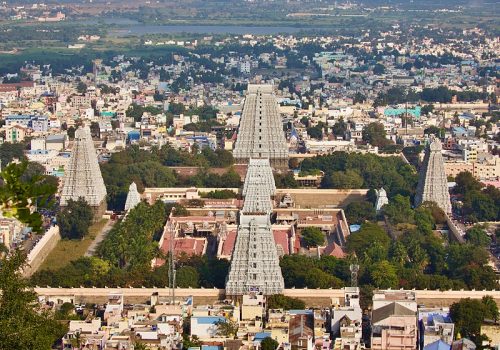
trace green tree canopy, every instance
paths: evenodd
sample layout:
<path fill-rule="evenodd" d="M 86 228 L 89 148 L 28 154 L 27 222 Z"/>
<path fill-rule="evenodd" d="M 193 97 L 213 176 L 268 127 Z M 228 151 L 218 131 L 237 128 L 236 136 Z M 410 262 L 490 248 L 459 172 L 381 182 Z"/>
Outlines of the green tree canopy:
<path fill-rule="evenodd" d="M 355 189 L 362 188 L 364 181 L 357 171 L 353 170 L 347 170 L 345 171 L 334 171 L 330 176 L 330 185 L 332 188 L 345 189 Z"/>
<path fill-rule="evenodd" d="M 61 237 L 69 239 L 81 239 L 86 236 L 93 219 L 93 214 L 92 209 L 88 203 L 81 197 L 76 201 L 70 199 L 67 204 L 57 215 L 57 220 L 60 230 Z"/>
<path fill-rule="evenodd" d="M 270 337 L 267 337 L 262 340 L 260 345 L 260 349 L 265 350 L 275 350 L 278 348 L 279 344 L 278 342 Z"/>
<path fill-rule="evenodd" d="M 484 247 L 488 247 L 491 243 L 491 239 L 486 232 L 483 227 L 479 225 L 476 225 L 471 228 L 467 230 L 465 237 L 467 241 L 471 244 L 478 246 Z"/>
<path fill-rule="evenodd" d="M 307 133 L 310 137 L 318 140 L 322 140 L 323 138 L 323 127 L 320 125 L 315 125 L 317 126 L 307 128 Z"/>
<path fill-rule="evenodd" d="M 302 241 L 306 247 L 315 247 L 323 245 L 325 241 L 325 237 L 322 231 L 317 227 L 307 227 L 303 229 L 302 229 L 301 233 Z"/>
<path fill-rule="evenodd" d="M 409 197 L 405 197 L 398 194 L 386 205 L 384 207 L 383 211 L 384 213 L 392 224 L 407 223 L 414 224 L 414 211 L 412 210 Z"/>
<path fill-rule="evenodd" d="M 463 337 L 467 337 L 475 340 L 480 334 L 481 325 L 488 312 L 484 303 L 480 300 L 467 298 L 468 299 L 462 299 L 458 302 L 452 304 L 450 308 L 450 315 L 455 324 L 456 332 L 460 334 Z"/>
<path fill-rule="evenodd" d="M 238 322 L 225 319 L 226 320 L 219 321 L 216 323 L 217 329 L 216 333 L 218 334 L 216 335 L 222 336 L 228 338 L 232 338 L 236 336 L 239 327 Z"/>
<path fill-rule="evenodd" d="M 389 249 L 390 239 L 388 235 L 379 225 L 372 223 L 366 222 L 362 224 L 361 229 L 357 232 L 352 233 L 348 236 L 347 243 L 347 247 L 348 251 L 353 252 L 359 257 L 363 257 L 365 253 L 372 247 L 378 244 L 385 249 Z"/>
<path fill-rule="evenodd" d="M 41 350 L 51 349 L 54 343 L 64 335 L 67 330 L 65 326 L 54 319 L 54 316 L 41 308 L 38 302 L 36 293 L 28 286 L 26 280 L 21 276 L 23 268 L 25 264 L 25 257 L 21 251 L 16 251 L 7 255 L 0 255 L 0 296 L 0 349 Z"/>
<path fill-rule="evenodd" d="M 395 267 L 389 262 L 384 260 L 374 264 L 369 267 L 371 283 L 375 287 L 384 289 L 391 288 L 396 288 L 399 282 Z"/>
<path fill-rule="evenodd" d="M 466 171 L 458 174 L 455 179 L 456 184 L 453 190 L 455 193 L 464 195 L 468 192 L 476 191 L 480 191 L 483 186 L 480 182 L 476 180 L 470 172 Z"/>
<path fill-rule="evenodd" d="M 362 131 L 362 140 L 374 146 L 382 147 L 386 145 L 390 142 L 386 137 L 386 132 L 384 128 L 383 124 L 376 122 L 372 122 L 364 127 Z"/>
<path fill-rule="evenodd" d="M 332 129 L 334 135 L 337 136 L 344 136 L 347 130 L 347 125 L 344 120 L 343 118 L 340 118 L 334 125 Z"/>
<path fill-rule="evenodd" d="M 283 294 L 273 294 L 275 295 L 270 295 L 267 299 L 268 308 L 273 309 L 282 309 L 286 310 L 295 309 L 305 309 L 305 302 L 299 299 L 282 295 Z"/>
<path fill-rule="evenodd" d="M 3 216 L 15 218 L 31 227 L 36 232 L 42 231 L 42 217 L 39 212 L 31 210 L 37 205 L 40 207 L 52 205 L 50 200 L 56 192 L 57 184 L 47 181 L 46 177 L 39 175 L 35 172 L 31 174 L 27 173 L 28 167 L 27 161 L 17 164 L 12 162 L 4 168 L 0 173 L 1 182 L 0 185 L 0 212 Z"/>
<path fill-rule="evenodd" d="M 372 203 L 367 201 L 361 202 L 353 202 L 348 204 L 345 210 L 346 219 L 347 219 L 349 223 L 353 224 L 355 223 L 360 224 L 367 220 L 370 221 L 376 219 L 376 212 L 374 207 Z"/>

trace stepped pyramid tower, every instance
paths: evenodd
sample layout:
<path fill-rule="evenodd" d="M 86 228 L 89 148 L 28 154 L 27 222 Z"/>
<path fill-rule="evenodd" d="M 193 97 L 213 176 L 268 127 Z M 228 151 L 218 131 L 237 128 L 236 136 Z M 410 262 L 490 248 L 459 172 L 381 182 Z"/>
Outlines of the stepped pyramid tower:
<path fill-rule="evenodd" d="M 442 151 L 442 145 L 438 138 L 432 138 L 426 149 L 422 166 L 420 170 L 419 179 L 415 200 L 415 207 L 427 201 L 434 201 L 445 213 L 450 214 L 452 210 L 447 182 L 447 177 L 445 173 L 444 162 L 441 151 Z"/>
<path fill-rule="evenodd" d="M 239 163 L 248 163 L 250 158 L 267 158 L 273 167 L 284 168 L 288 168 L 288 148 L 283 129 L 282 122 L 277 101 L 273 91 L 273 85 L 257 84 L 249 84 L 240 121 L 237 138 L 234 149 L 233 155 Z"/>
<path fill-rule="evenodd" d="M 233 253 L 228 277 L 226 283 L 226 294 L 230 296 L 242 295 L 251 292 L 258 292 L 268 295 L 281 293 L 284 288 L 284 282 L 279 263 L 278 253 L 272 232 L 270 218 L 273 208 L 271 198 L 275 192 L 275 185 L 271 167 L 268 159 L 250 159 L 243 189 L 244 205 L 241 212 L 236 241 Z"/>
<path fill-rule="evenodd" d="M 139 204 L 141 200 L 140 195 L 137 189 L 137 185 L 133 181 L 129 187 L 129 193 L 128 191 L 126 202 L 124 207 L 125 211 L 128 211 L 132 209 L 138 204 Z"/>
<path fill-rule="evenodd" d="M 106 190 L 98 162 L 96 153 L 91 136 L 90 130 L 87 126 L 83 128 L 78 128 L 75 133 L 75 141 L 70 159 L 64 175 L 62 193 L 61 192 L 60 203 L 61 207 L 65 207 L 70 199 L 77 201 L 82 196 L 93 209 L 94 213 L 94 220 L 99 220 L 106 209 Z"/>

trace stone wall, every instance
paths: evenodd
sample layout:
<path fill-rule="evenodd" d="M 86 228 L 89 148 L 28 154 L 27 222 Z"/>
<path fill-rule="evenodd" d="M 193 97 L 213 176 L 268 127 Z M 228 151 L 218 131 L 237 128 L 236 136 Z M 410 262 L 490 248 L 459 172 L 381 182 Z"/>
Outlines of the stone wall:
<path fill-rule="evenodd" d="M 118 293 L 123 294 L 126 303 L 147 302 L 153 293 L 157 292 L 161 298 L 169 297 L 170 293 L 169 288 L 35 288 L 35 292 L 47 300 L 64 300 L 69 299 L 79 302 L 104 303 L 109 295 Z M 417 303 L 426 307 L 447 307 L 463 298 L 480 299 L 484 296 L 488 295 L 493 297 L 499 306 L 500 304 L 500 291 L 496 290 L 490 291 L 479 291 L 453 290 L 445 291 L 423 290 L 414 290 L 416 295 Z M 344 300 L 344 289 L 285 289 L 283 292 L 284 295 L 300 299 L 305 301 L 307 306 L 314 307 L 329 306 L 332 302 L 338 300 L 342 305 Z M 225 292 L 223 289 L 183 288 L 176 288 L 176 298 L 181 300 L 188 296 L 192 296 L 196 305 L 209 304 L 225 298 Z"/>
<path fill-rule="evenodd" d="M 50 228 L 28 254 L 27 259 L 27 266 L 23 272 L 24 276 L 28 277 L 32 275 L 41 265 L 45 259 L 55 247 L 61 238 L 58 226 L 54 226 Z"/>

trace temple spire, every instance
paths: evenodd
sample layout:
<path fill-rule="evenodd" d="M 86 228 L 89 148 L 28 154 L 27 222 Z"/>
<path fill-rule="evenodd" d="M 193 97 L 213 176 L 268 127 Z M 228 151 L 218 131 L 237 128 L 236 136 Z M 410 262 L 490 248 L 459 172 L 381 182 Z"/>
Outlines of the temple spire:
<path fill-rule="evenodd" d="M 275 185 L 270 164 L 268 159 L 250 159 L 247 173 L 243 190 L 244 202 L 239 224 L 235 246 L 232 257 L 230 269 L 226 285 L 226 294 L 232 296 L 241 295 L 251 292 L 258 292 L 268 295 L 281 293 L 284 288 L 284 282 L 279 263 L 278 255 L 271 227 L 270 216 L 272 212 L 272 197 L 275 193 Z"/>
<path fill-rule="evenodd" d="M 248 163 L 250 158 L 256 158 L 269 159 L 271 166 L 282 168 L 288 168 L 288 149 L 282 126 L 282 122 L 277 101 L 273 91 L 273 85 L 267 85 L 249 84 L 240 121 L 237 138 L 233 154 L 238 162 Z"/>
<path fill-rule="evenodd" d="M 99 220 L 106 209 L 106 190 L 98 162 L 95 148 L 91 136 L 90 129 L 86 127 L 76 129 L 75 136 L 75 141 L 69 163 L 65 171 L 62 190 L 60 200 L 61 207 L 65 207 L 70 199 L 77 201 L 81 197 L 93 208 L 95 220 Z"/>
<path fill-rule="evenodd" d="M 124 208 L 126 212 L 132 209 L 138 204 L 139 204 L 141 200 L 140 195 L 137 189 L 137 185 L 133 181 L 129 187 L 129 190 Z"/>
<path fill-rule="evenodd" d="M 442 145 L 438 138 L 432 138 L 426 150 L 422 166 L 420 170 L 419 179 L 415 200 L 415 206 L 418 206 L 427 201 L 435 202 L 445 213 L 450 214 L 452 210 L 447 182 L 447 178 L 444 166 L 444 162 L 441 151 L 442 151 Z"/>

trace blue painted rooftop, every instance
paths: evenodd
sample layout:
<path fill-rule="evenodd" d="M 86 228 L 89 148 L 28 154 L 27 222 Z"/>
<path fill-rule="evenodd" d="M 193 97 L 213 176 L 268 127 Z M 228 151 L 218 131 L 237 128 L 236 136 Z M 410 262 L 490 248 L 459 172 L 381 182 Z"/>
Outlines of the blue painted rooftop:
<path fill-rule="evenodd" d="M 439 340 L 429 344 L 424 347 L 424 350 L 450 350 L 451 346 L 451 345 L 446 343 L 441 340 Z"/>
<path fill-rule="evenodd" d="M 289 314 L 292 315 L 311 315 L 313 314 L 313 310 L 289 310 Z"/>
<path fill-rule="evenodd" d="M 4 118 L 7 120 L 11 120 L 11 119 L 15 120 L 26 119 L 31 119 L 35 117 L 31 115 L 11 115 Z"/>
<path fill-rule="evenodd" d="M 221 321 L 225 321 L 227 319 L 221 316 L 195 316 L 191 318 L 194 319 L 196 319 L 199 325 L 200 324 L 214 324 Z"/>
<path fill-rule="evenodd" d="M 222 349 L 218 346 L 208 345 L 202 345 L 201 350 L 219 350 Z"/>
<path fill-rule="evenodd" d="M 271 337 L 271 333 L 265 332 L 260 332 L 256 333 L 254 337 L 254 341 L 258 340 L 256 341 L 262 340 L 268 337 Z"/>
<path fill-rule="evenodd" d="M 453 132 L 456 133 L 465 133 L 467 132 L 465 128 L 460 126 L 454 126 L 452 129 Z"/>
<path fill-rule="evenodd" d="M 349 226 L 350 231 L 352 232 L 356 232 L 360 230 L 361 226 L 362 225 L 355 224 L 353 224 Z"/>
<path fill-rule="evenodd" d="M 415 106 L 417 107 L 405 109 L 407 108 L 393 108 L 389 107 L 384 109 L 384 115 L 387 116 L 396 116 L 405 114 L 407 112 L 415 117 L 420 117 L 421 115 L 421 107 L 419 106 Z"/>

